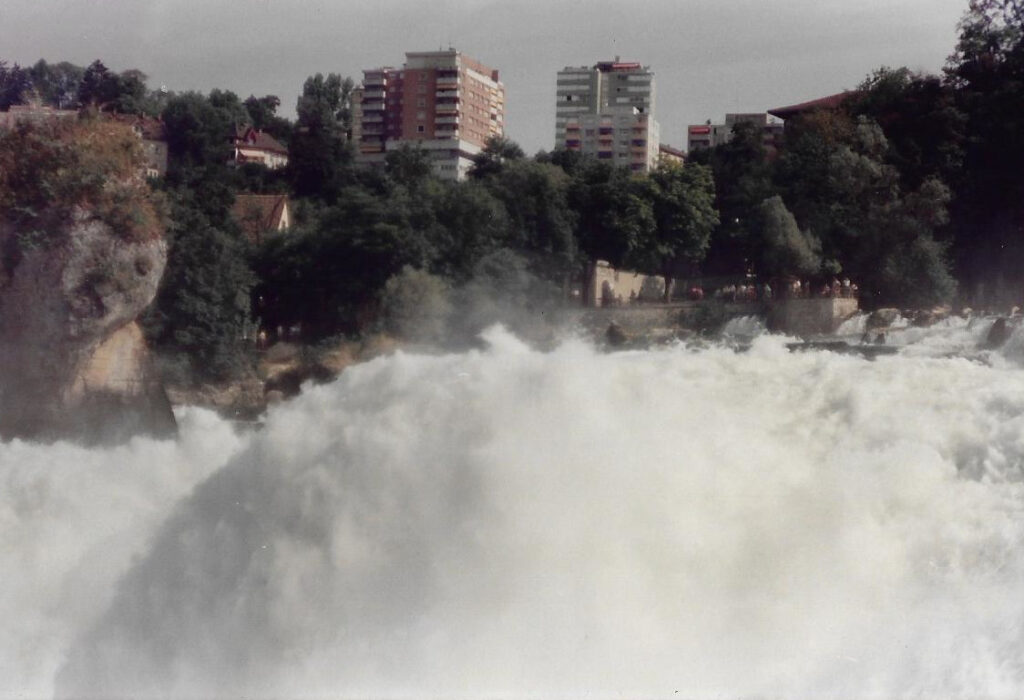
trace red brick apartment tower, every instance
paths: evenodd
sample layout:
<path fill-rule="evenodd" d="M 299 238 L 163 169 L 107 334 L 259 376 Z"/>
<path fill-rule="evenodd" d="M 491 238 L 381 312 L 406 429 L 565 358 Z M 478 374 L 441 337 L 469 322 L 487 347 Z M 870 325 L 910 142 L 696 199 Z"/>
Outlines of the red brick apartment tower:
<path fill-rule="evenodd" d="M 407 144 L 416 145 L 430 152 L 436 174 L 445 179 L 464 179 L 472 164 L 472 156 L 481 151 L 489 137 L 504 133 L 504 87 L 500 81 L 498 72 L 452 49 L 443 51 L 407 53 L 405 63 L 401 69 L 387 67 L 365 70 L 363 83 L 354 93 L 353 137 L 358 145 L 357 160 L 368 164 L 382 163 L 386 152 Z"/>

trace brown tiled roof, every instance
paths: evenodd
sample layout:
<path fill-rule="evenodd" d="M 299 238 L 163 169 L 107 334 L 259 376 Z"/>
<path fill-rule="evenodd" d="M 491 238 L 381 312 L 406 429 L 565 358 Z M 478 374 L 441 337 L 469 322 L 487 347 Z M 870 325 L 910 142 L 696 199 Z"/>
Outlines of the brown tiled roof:
<path fill-rule="evenodd" d="M 856 91 L 847 91 L 840 93 L 793 105 L 768 110 L 767 113 L 784 120 L 800 114 L 820 109 L 835 109 L 842 105 L 847 99 L 857 94 Z"/>
<path fill-rule="evenodd" d="M 667 154 L 676 157 L 685 159 L 686 153 L 681 150 L 665 144 L 659 144 L 659 152 Z"/>
<path fill-rule="evenodd" d="M 246 145 L 251 148 L 287 155 L 287 148 L 269 134 L 251 127 L 242 127 L 236 126 L 235 131 L 235 146 Z"/>
<path fill-rule="evenodd" d="M 232 213 L 248 240 L 256 245 L 262 242 L 264 235 L 269 232 L 277 231 L 288 202 L 288 196 L 281 194 L 262 195 L 252 194 L 238 194 L 232 208 Z"/>

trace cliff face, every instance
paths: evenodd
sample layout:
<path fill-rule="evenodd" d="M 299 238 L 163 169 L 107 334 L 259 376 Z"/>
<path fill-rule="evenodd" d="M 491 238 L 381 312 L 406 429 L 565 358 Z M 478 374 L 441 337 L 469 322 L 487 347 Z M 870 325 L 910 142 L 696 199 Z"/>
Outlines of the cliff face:
<path fill-rule="evenodd" d="M 136 431 L 162 433 L 173 431 L 173 417 L 150 366 L 144 339 L 134 321 L 153 298 L 166 261 L 166 245 L 163 239 L 131 242 L 114 235 L 110 227 L 83 214 L 77 215 L 58 246 L 26 251 L 0 291 L 0 431 L 4 437 L 81 437 L 107 441 Z"/>
<path fill-rule="evenodd" d="M 44 216 L 28 221 L 0 217 L 0 255 L 3 263 L 0 278 L 0 438 L 52 439 L 67 437 L 96 441 L 115 440 L 137 432 L 164 434 L 174 431 L 174 419 L 148 357 L 144 339 L 134 321 L 154 297 L 166 262 L 167 249 L 146 186 L 130 168 L 132 159 L 126 159 L 126 172 L 101 172 L 106 178 L 96 192 L 74 192 L 77 200 L 63 216 Z M 67 151 L 82 137 L 81 129 L 45 135 L 65 150 L 59 151 L 64 159 L 91 165 L 86 156 Z M 94 137 L 82 140 L 90 149 L 101 140 Z M 7 197 L 17 202 L 18 191 L 7 188 Z M 117 202 L 129 216 L 111 208 L 109 201 Z"/>

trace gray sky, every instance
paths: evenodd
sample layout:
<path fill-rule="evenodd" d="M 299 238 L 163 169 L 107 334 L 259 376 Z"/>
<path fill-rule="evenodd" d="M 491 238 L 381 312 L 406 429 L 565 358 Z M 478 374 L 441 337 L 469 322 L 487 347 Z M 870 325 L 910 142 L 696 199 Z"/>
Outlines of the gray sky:
<path fill-rule="evenodd" d="M 148 74 L 151 88 L 162 84 L 173 90 L 223 88 L 241 96 L 278 94 L 286 116 L 293 116 L 295 100 L 307 75 L 337 71 L 358 81 L 364 68 L 402 64 L 405 51 L 432 50 L 450 45 L 499 70 L 507 91 L 506 132 L 529 153 L 553 147 L 555 74 L 565 65 L 588 65 L 617 56 L 651 65 L 658 85 L 656 116 L 661 125 L 662 141 L 684 148 L 687 124 L 722 120 L 726 112 L 758 111 L 812 99 L 856 86 L 870 71 L 884 64 L 938 73 L 955 46 L 957 22 L 968 4 L 963 0 L 434 0 L 0 0 L 0 58 L 29 65 L 40 58 L 86 65 L 98 57 L 114 70 L 137 68 Z"/>

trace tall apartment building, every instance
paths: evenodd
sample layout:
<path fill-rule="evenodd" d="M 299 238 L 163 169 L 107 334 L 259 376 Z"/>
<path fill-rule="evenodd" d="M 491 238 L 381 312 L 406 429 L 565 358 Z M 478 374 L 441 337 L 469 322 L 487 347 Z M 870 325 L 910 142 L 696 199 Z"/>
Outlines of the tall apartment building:
<path fill-rule="evenodd" d="M 688 151 L 692 151 L 702 148 L 709 148 L 726 143 L 732 138 L 734 125 L 741 123 L 748 123 L 761 130 L 762 134 L 762 141 L 767 149 L 776 149 L 781 143 L 784 126 L 781 122 L 775 121 L 766 113 L 736 113 L 726 115 L 725 124 L 716 124 L 692 125 L 688 127 Z"/>
<path fill-rule="evenodd" d="M 645 172 L 657 166 L 659 151 L 659 127 L 654 118 L 655 104 L 655 79 L 649 68 L 634 62 L 621 62 L 617 56 L 615 61 L 600 62 L 591 67 L 567 67 L 557 73 L 556 147 L 562 147 Z"/>
<path fill-rule="evenodd" d="M 429 151 L 437 175 L 446 179 L 463 179 L 472 165 L 472 157 L 481 151 L 490 137 L 503 135 L 505 92 L 497 71 L 451 48 L 443 51 L 406 53 L 406 61 L 401 69 L 386 67 L 365 70 L 363 82 L 353 94 L 353 140 L 357 145 L 357 162 L 382 164 L 387 152 L 409 143 Z"/>

